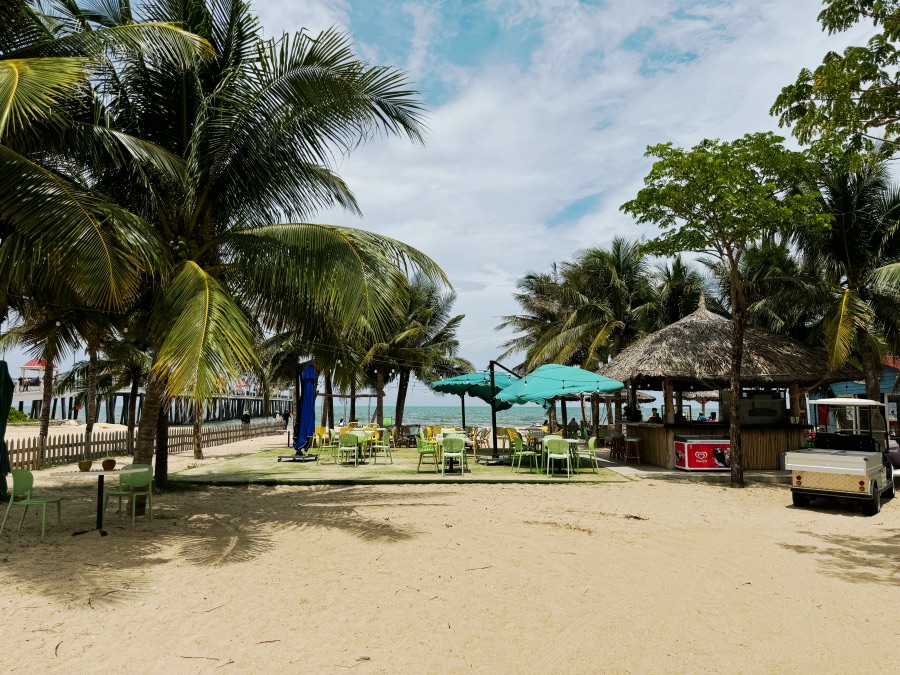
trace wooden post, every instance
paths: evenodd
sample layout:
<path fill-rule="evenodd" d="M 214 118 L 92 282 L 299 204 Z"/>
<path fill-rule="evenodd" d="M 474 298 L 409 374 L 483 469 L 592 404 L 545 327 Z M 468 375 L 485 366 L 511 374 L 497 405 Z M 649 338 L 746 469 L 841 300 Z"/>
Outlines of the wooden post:
<path fill-rule="evenodd" d="M 664 421 L 668 424 L 674 424 L 675 419 L 675 415 L 673 397 L 673 387 L 671 379 L 665 378 L 663 381 L 663 395 L 665 412 Z"/>
<path fill-rule="evenodd" d="M 790 416 L 799 417 L 800 413 L 800 401 L 799 386 L 796 384 L 791 384 L 789 387 L 790 407 Z"/>

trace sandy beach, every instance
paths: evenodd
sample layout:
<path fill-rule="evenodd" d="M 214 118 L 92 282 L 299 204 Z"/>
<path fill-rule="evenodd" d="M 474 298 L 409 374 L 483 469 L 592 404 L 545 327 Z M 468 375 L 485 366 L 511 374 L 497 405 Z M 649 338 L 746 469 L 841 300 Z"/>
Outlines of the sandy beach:
<path fill-rule="evenodd" d="M 8 670 L 167 672 L 457 672 L 465 668 L 488 672 L 837 672 L 883 669 L 900 655 L 896 610 L 900 605 L 900 508 L 889 501 L 879 516 L 868 519 L 849 509 L 796 510 L 782 485 L 733 489 L 699 483 L 649 479 L 591 485 L 413 485 L 282 487 L 180 487 L 158 495 L 152 524 L 140 519 L 135 530 L 109 512 L 107 537 L 69 534 L 93 521 L 94 485 L 63 480 L 41 471 L 38 484 L 64 498 L 63 533 L 51 529 L 43 541 L 31 515 L 21 535 L 5 530 L 0 537 L 0 608 Z M 210 449 L 208 463 L 251 450 L 258 441 Z M 178 457 L 172 469 L 193 461 Z"/>

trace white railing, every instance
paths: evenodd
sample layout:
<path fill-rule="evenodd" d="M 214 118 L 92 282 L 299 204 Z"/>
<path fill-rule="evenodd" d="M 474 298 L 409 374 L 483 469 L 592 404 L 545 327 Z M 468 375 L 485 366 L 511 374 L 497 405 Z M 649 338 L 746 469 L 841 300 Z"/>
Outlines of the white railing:
<path fill-rule="evenodd" d="M 33 470 L 50 466 L 74 462 L 84 459 L 85 449 L 85 440 L 83 435 L 62 434 L 49 437 L 42 451 L 39 437 L 34 437 L 7 441 L 12 467 Z M 250 424 L 248 428 L 241 424 L 205 427 L 201 431 L 201 443 L 204 448 L 227 444 L 256 437 L 273 435 L 283 432 L 283 424 L 267 422 L 259 424 Z M 123 431 L 95 432 L 92 436 L 90 459 L 97 460 L 105 457 L 127 455 L 127 433 Z M 170 428 L 168 436 L 168 453 L 172 454 L 193 451 L 193 430 L 189 428 Z"/>

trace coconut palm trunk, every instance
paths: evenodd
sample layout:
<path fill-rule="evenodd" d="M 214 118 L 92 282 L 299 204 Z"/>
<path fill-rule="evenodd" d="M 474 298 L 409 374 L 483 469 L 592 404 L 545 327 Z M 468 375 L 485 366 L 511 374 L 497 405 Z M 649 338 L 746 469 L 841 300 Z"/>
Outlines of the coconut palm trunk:
<path fill-rule="evenodd" d="M 137 403 L 139 392 L 140 378 L 136 375 L 131 378 L 131 385 L 129 395 L 127 413 L 127 432 L 126 434 L 127 454 L 133 456 L 135 448 L 134 447 L 135 441 L 134 437 L 136 422 L 136 417 Z"/>
<path fill-rule="evenodd" d="M 163 488 L 167 484 L 168 464 L 169 401 L 168 397 L 164 395 L 160 406 L 154 417 L 147 417 L 147 424 L 154 426 L 156 438 L 155 465 L 155 473 L 154 480 L 157 488 Z"/>
<path fill-rule="evenodd" d="M 145 390 L 145 396 L 141 423 L 138 427 L 134 458 L 134 463 L 145 464 L 151 464 L 154 456 L 155 444 L 157 437 L 157 422 L 166 397 L 164 381 L 155 373 L 151 371 Z"/>
<path fill-rule="evenodd" d="M 204 415 L 204 406 L 202 401 L 193 401 L 194 408 L 193 423 L 193 459 L 204 460 L 202 444 L 202 426 Z"/>
<path fill-rule="evenodd" d="M 325 397 L 323 403 L 324 421 L 323 425 L 330 429 L 334 428 L 334 405 L 332 371 L 326 370 L 324 379 Z"/>
<path fill-rule="evenodd" d="M 42 465 L 45 458 L 46 448 L 49 431 L 50 411 L 53 389 L 53 360 L 50 354 L 44 354 L 45 362 L 43 377 L 43 391 L 40 424 L 39 443 L 39 453 L 38 466 Z"/>
<path fill-rule="evenodd" d="M 376 407 L 374 417 L 374 421 L 380 426 L 384 417 L 383 412 L 384 390 L 384 375 L 383 368 L 379 368 L 376 374 Z"/>
<path fill-rule="evenodd" d="M 881 401 L 882 397 L 880 389 L 880 365 L 872 346 L 868 332 L 862 327 L 857 327 L 857 340 L 858 350 L 863 369 L 866 393 L 866 397 L 872 400 Z M 882 449 L 886 448 L 885 421 L 879 406 L 872 412 L 871 425 L 872 433 Z"/>
<path fill-rule="evenodd" d="M 746 294 L 737 264 L 732 264 L 730 270 L 731 284 L 730 298 L 732 313 L 732 334 L 730 380 L 731 415 L 729 428 L 731 463 L 731 487 L 744 487 L 743 464 L 743 455 L 741 437 L 741 372 L 744 343 L 744 333 L 749 318 L 746 303 Z"/>
<path fill-rule="evenodd" d="M 350 385 L 350 403 L 349 418 L 346 422 L 356 421 L 356 384 L 354 380 Z"/>
<path fill-rule="evenodd" d="M 395 411 L 395 424 L 398 428 L 402 427 L 405 410 L 405 401 L 408 391 L 410 376 L 410 369 L 401 366 L 399 369 L 398 380 L 398 387 Z"/>
<path fill-rule="evenodd" d="M 91 459 L 91 451 L 93 427 L 97 417 L 97 386 L 98 354 L 99 346 L 95 343 L 89 343 L 88 348 L 89 359 L 88 380 L 85 438 L 85 452 L 84 459 L 87 460 Z"/>

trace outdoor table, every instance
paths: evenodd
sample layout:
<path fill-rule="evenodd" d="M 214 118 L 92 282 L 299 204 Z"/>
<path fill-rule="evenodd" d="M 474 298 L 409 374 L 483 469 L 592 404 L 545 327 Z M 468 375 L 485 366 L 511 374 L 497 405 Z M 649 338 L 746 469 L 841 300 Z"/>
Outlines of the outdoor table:
<path fill-rule="evenodd" d="M 435 439 L 439 451 L 442 455 L 442 443 L 444 436 L 443 434 L 436 434 Z M 464 444 L 470 444 L 473 442 L 465 436 L 462 432 L 460 432 L 454 435 L 456 435 L 464 440 Z M 453 472 L 454 468 L 454 464 L 455 460 L 451 458 L 447 461 L 449 461 L 449 471 Z"/>
<path fill-rule="evenodd" d="M 97 504 L 96 527 L 89 530 L 74 532 L 73 536 L 84 534 L 95 530 L 100 532 L 102 536 L 106 536 L 107 532 L 102 529 L 103 525 L 103 516 L 104 480 L 105 476 L 110 475 L 120 475 L 126 473 L 139 473 L 147 470 L 145 468 L 122 468 L 124 469 L 107 471 L 103 470 L 97 471 L 84 471 L 62 472 L 57 476 L 74 477 L 97 477 L 98 481 Z"/>

